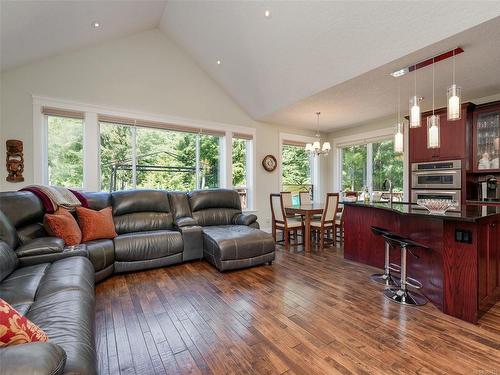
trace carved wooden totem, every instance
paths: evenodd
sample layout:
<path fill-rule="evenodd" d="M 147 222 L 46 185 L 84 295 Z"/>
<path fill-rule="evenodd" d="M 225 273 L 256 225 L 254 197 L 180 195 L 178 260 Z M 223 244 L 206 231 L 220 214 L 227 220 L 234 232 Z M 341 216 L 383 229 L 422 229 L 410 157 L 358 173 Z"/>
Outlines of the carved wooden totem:
<path fill-rule="evenodd" d="M 24 181 L 23 173 L 24 169 L 23 144 L 23 142 L 19 140 L 6 140 L 6 147 L 7 150 L 6 155 L 6 164 L 8 175 L 5 179 L 9 182 L 20 182 Z"/>

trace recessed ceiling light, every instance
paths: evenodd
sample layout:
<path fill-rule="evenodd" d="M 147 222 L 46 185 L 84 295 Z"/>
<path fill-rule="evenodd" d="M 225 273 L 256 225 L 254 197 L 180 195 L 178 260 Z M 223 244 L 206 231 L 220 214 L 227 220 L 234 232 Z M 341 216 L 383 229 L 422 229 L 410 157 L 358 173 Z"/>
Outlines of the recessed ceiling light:
<path fill-rule="evenodd" d="M 266 9 L 264 13 L 265 17 L 268 18 L 272 15 L 271 14 L 270 10 Z"/>
<path fill-rule="evenodd" d="M 100 22 L 95 21 L 93 22 L 92 23 L 92 27 L 95 28 L 99 28 L 101 26 L 100 23 Z"/>
<path fill-rule="evenodd" d="M 218 60 L 216 61 L 217 65 L 221 65 L 221 60 Z"/>

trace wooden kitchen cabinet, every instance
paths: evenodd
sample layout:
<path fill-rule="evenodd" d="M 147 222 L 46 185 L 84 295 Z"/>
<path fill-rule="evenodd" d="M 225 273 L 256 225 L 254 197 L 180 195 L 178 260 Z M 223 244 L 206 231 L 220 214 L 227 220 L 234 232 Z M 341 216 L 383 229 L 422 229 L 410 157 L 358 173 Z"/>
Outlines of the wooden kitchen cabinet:
<path fill-rule="evenodd" d="M 441 161 L 467 158 L 468 153 L 467 126 L 468 117 L 473 106 L 469 103 L 462 104 L 462 119 L 455 121 L 447 121 L 447 115 L 446 108 L 442 108 L 435 111 L 435 114 L 440 115 L 440 147 L 435 149 L 427 149 L 427 117 L 432 115 L 432 111 L 422 113 L 422 126 L 419 128 L 410 128 L 409 136 L 410 152 L 410 163 L 419 162 Z"/>
<path fill-rule="evenodd" d="M 497 300 L 500 295 L 500 220 L 497 219 L 486 223 L 480 226 L 478 241 L 478 296 L 479 310 L 483 312 L 488 310 Z"/>
<path fill-rule="evenodd" d="M 496 173 L 500 172 L 499 158 L 500 156 L 499 148 L 500 130 L 500 101 L 478 106 L 474 112 L 473 119 L 473 171 L 477 173 Z"/>

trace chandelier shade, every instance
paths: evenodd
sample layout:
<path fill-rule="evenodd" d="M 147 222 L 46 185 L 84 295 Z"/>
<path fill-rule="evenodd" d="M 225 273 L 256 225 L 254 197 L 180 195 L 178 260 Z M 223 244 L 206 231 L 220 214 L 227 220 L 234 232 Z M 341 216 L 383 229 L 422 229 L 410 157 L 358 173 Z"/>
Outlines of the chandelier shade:
<path fill-rule="evenodd" d="M 453 84 L 448 88 L 447 93 L 448 104 L 447 111 L 447 120 L 452 121 L 461 120 L 461 88 L 455 84 Z"/>

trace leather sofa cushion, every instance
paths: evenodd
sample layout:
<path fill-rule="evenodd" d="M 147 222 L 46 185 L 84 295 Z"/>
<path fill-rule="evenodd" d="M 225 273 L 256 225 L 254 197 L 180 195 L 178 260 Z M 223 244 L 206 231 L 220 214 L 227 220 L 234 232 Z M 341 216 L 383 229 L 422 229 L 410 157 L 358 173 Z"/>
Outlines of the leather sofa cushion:
<path fill-rule="evenodd" d="M 204 190 L 196 190 L 189 193 L 189 200 L 191 209 L 193 212 L 205 209 L 214 208 L 228 208 L 237 210 L 241 212 L 241 202 L 238 194 L 235 190 L 225 189 L 206 189 Z"/>
<path fill-rule="evenodd" d="M 168 194 L 166 191 L 154 190 L 131 190 L 127 191 L 120 191 L 111 193 L 112 197 L 113 215 L 116 216 L 138 212 L 170 212 L 170 208 Z"/>
<path fill-rule="evenodd" d="M 40 375 L 59 375 L 64 373 L 64 367 L 66 359 L 66 354 L 62 348 L 50 342 L 35 342 L 26 344 L 7 347 L 0 350 L 0 362 L 2 365 L 1 370 L 1 375 L 17 375 L 21 374 Z"/>
<path fill-rule="evenodd" d="M 42 222 L 44 213 L 42 202 L 33 193 L 25 191 L 19 192 L 4 192 L 0 193 L 0 210 L 7 216 L 14 227 L 18 229 L 21 227 L 38 222 Z"/>
<path fill-rule="evenodd" d="M 23 227 L 17 229 L 17 234 L 19 238 L 20 243 L 23 244 L 28 242 L 36 238 L 41 237 L 45 237 L 49 236 L 42 223 L 40 222 L 36 222 Z"/>
<path fill-rule="evenodd" d="M 238 225 L 228 225 L 226 226 L 213 226 L 203 228 L 204 244 L 205 251 L 209 252 L 216 258 L 222 260 L 233 260 L 250 258 L 274 252 L 275 246 L 273 238 L 270 234 L 260 230 L 246 226 Z"/>
<path fill-rule="evenodd" d="M 18 262 L 18 259 L 14 251 L 10 248 L 6 242 L 0 240 L 0 282 L 13 272 L 17 266 Z"/>
<path fill-rule="evenodd" d="M 34 302 L 26 317 L 43 329 L 49 337 L 49 342 L 56 344 L 62 348 L 66 353 L 67 358 L 64 373 L 69 374 L 92 375 L 96 374 L 96 357 L 94 339 L 94 311 L 95 307 L 94 294 L 78 289 L 63 289 L 38 299 Z"/>
<path fill-rule="evenodd" d="M 173 229 L 172 214 L 165 212 L 136 212 L 134 213 L 126 214 L 114 217 L 114 225 L 118 234 L 130 233 L 146 231 L 164 230 Z"/>
<path fill-rule="evenodd" d="M 193 212 L 192 217 L 197 221 L 198 225 L 203 226 L 229 225 L 233 224 L 233 218 L 237 215 L 241 213 L 241 211 L 236 209 L 224 208 L 211 208 L 205 209 L 199 211 Z"/>
<path fill-rule="evenodd" d="M 88 259 L 84 257 L 69 257 L 57 261 L 51 264 L 46 271 L 44 276 L 41 280 L 36 295 L 36 300 L 44 298 L 52 294 L 57 293 L 63 290 L 79 290 L 90 295 L 94 295 L 94 269 Z"/>
<path fill-rule="evenodd" d="M 18 257 L 31 256 L 41 255 L 45 254 L 58 253 L 62 252 L 64 248 L 64 242 L 61 238 L 55 237 L 39 237 L 41 238 L 36 238 L 25 244 L 21 246 L 16 249 L 16 253 Z"/>
<path fill-rule="evenodd" d="M 6 242 L 8 246 L 13 249 L 17 248 L 19 242 L 19 238 L 15 228 L 5 214 L 0 210 L 0 241 Z"/>
<path fill-rule="evenodd" d="M 171 231 L 151 231 L 149 232 L 143 232 L 120 235 L 114 239 L 115 249 L 115 257 L 116 261 L 128 261 L 149 260 L 168 256 L 182 252 L 183 248 L 182 236 L 179 232 Z"/>
<path fill-rule="evenodd" d="M 83 193 L 83 196 L 87 199 L 88 207 L 89 208 L 95 210 L 100 210 L 104 208 L 108 207 L 112 205 L 111 198 L 111 194 L 106 192 L 86 192 L 88 193 Z"/>
<path fill-rule="evenodd" d="M 187 217 L 191 217 L 191 210 L 189 202 L 187 193 L 183 192 L 169 192 L 169 198 L 171 210 L 174 218 L 174 222 L 176 222 L 178 218 Z"/>
<path fill-rule="evenodd" d="M 37 265 L 18 268 L 0 283 L 0 297 L 12 305 L 19 313 L 24 314 L 26 313 L 34 301 L 40 283 L 50 265 L 49 263 L 46 263 Z"/>
<path fill-rule="evenodd" d="M 104 240 L 98 240 L 86 242 L 87 249 L 90 261 L 91 261 L 94 267 L 95 271 L 99 271 L 104 269 L 108 267 L 113 264 L 114 260 L 114 245 L 113 240 L 106 239 Z"/>

